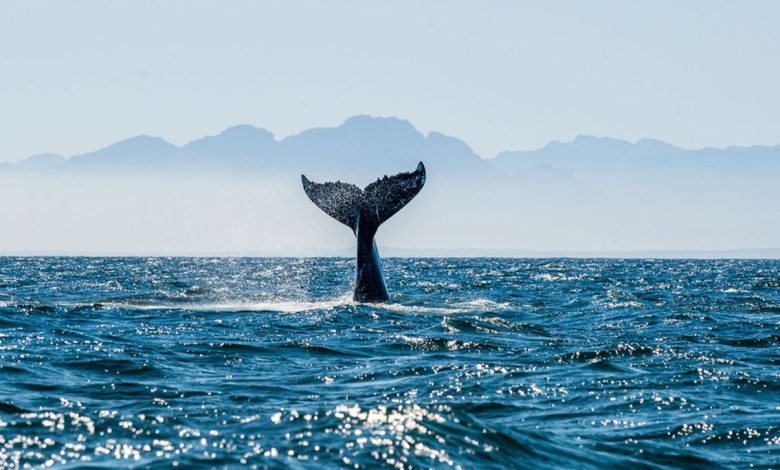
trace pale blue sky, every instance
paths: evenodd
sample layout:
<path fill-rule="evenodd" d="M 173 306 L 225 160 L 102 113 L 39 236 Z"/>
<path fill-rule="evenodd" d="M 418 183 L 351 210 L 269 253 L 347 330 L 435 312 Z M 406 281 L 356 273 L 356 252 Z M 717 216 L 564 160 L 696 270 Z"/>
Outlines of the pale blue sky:
<path fill-rule="evenodd" d="M 535 148 L 553 139 L 568 140 L 578 134 L 606 135 L 631 140 L 652 136 L 686 147 L 780 143 L 780 1 L 703 1 L 373 2 L 369 1 L 277 2 L 104 2 L 0 2 L 0 161 L 10 161 L 44 151 L 68 155 L 88 151 L 136 134 L 158 135 L 178 144 L 241 122 L 267 128 L 279 138 L 312 127 L 337 125 L 352 114 L 396 115 L 409 120 L 422 131 L 437 130 L 462 138 L 485 157 L 502 150 Z"/>

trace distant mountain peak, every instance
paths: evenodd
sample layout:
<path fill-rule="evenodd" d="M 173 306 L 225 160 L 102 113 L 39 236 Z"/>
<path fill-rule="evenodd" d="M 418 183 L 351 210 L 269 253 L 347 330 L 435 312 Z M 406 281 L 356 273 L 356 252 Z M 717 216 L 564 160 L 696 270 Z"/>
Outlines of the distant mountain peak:
<path fill-rule="evenodd" d="M 627 144 L 630 145 L 631 143 L 625 140 L 609 137 L 577 134 L 571 143 L 574 144 L 618 144 L 623 145 Z"/>
<path fill-rule="evenodd" d="M 14 165 L 18 168 L 33 170 L 40 170 L 53 168 L 59 166 L 67 160 L 62 155 L 47 153 L 42 154 L 37 154 L 18 161 Z"/>
<path fill-rule="evenodd" d="M 152 163 L 179 150 L 177 146 L 161 138 L 147 135 L 139 135 L 120 141 L 93 152 L 74 156 L 67 160 L 66 166 L 73 168 L 94 165 L 100 166 L 123 165 L 144 165 Z"/>
<path fill-rule="evenodd" d="M 349 118 L 339 127 L 345 129 L 353 130 L 362 132 L 365 131 L 394 131 L 398 133 L 406 133 L 422 135 L 409 121 L 393 116 L 383 117 L 364 115 L 356 115 Z"/>
<path fill-rule="evenodd" d="M 210 135 L 192 141 L 185 145 L 184 148 L 192 149 L 193 148 L 201 148 L 229 145 L 267 143 L 271 143 L 275 142 L 274 136 L 270 131 L 247 124 L 242 124 L 229 127 L 225 129 L 217 135 Z"/>
<path fill-rule="evenodd" d="M 140 134 L 123 140 L 121 140 L 114 144 L 115 145 L 125 143 L 162 143 L 172 145 L 164 139 L 160 137 L 144 134 Z"/>
<path fill-rule="evenodd" d="M 177 148 L 175 145 L 159 137 L 151 136 L 142 134 L 126 139 L 117 142 L 106 147 L 101 150 L 114 149 L 114 150 L 121 149 L 139 149 L 143 148 L 147 149 L 151 148 L 164 149 L 173 149 Z"/>
<path fill-rule="evenodd" d="M 231 126 L 222 131 L 218 136 L 233 137 L 254 137 L 258 136 L 274 138 L 274 134 L 264 128 L 260 128 L 249 124 L 241 124 L 239 125 Z"/>
<path fill-rule="evenodd" d="M 411 123 L 408 121 L 395 116 L 376 116 L 365 114 L 359 114 L 348 117 L 341 126 L 362 125 L 367 124 L 386 123 L 399 124 L 413 127 Z"/>
<path fill-rule="evenodd" d="M 267 130 L 246 124 L 229 127 L 217 135 L 208 136 L 192 141 L 181 148 L 183 155 L 193 158 L 203 158 L 218 157 L 222 161 L 233 159 L 243 159 L 255 156 L 277 144 L 273 134 Z"/>

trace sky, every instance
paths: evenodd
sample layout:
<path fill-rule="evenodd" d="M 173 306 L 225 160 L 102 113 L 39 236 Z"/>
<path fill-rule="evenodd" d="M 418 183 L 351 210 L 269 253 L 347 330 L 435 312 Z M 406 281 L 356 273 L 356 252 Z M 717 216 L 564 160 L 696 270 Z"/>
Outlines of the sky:
<path fill-rule="evenodd" d="M 768 1 L 450 1 L 287 1 L 283 2 L 203 1 L 4 1 L 0 2 L 0 161 L 14 161 L 36 153 L 53 152 L 68 156 L 93 150 L 139 133 L 160 136 L 178 145 L 242 122 L 265 128 L 281 138 L 312 127 L 335 126 L 354 114 L 403 117 L 424 132 L 435 130 L 463 139 L 485 158 L 504 150 L 537 148 L 552 140 L 569 140 L 580 133 L 633 140 L 652 136 L 686 148 L 780 143 L 780 2 Z"/>

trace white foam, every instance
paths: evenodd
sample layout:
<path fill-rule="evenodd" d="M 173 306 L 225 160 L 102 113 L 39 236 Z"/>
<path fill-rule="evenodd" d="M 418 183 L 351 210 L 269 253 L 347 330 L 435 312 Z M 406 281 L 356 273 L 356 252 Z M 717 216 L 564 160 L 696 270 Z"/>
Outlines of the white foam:
<path fill-rule="evenodd" d="M 138 310 L 180 310 L 214 312 L 248 311 L 259 312 L 269 312 L 296 313 L 308 311 L 329 309 L 355 303 L 347 296 L 331 300 L 315 301 L 280 300 L 253 302 L 242 301 L 236 302 L 192 303 L 181 303 L 171 304 L 167 303 L 149 304 L 142 304 L 123 302 L 103 302 L 100 304 L 107 308 Z"/>
<path fill-rule="evenodd" d="M 475 310 L 494 309 L 502 309 L 511 307 L 509 303 L 504 303 L 496 302 L 492 300 L 479 298 L 471 301 L 462 302 L 455 304 L 467 308 Z"/>
<path fill-rule="evenodd" d="M 376 307 L 381 309 L 404 313 L 419 313 L 442 314 L 454 314 L 478 312 L 482 312 L 486 310 L 491 310 L 507 308 L 509 304 L 496 302 L 486 299 L 477 299 L 468 301 L 451 303 L 443 306 L 411 305 L 399 303 L 376 304 Z"/>
<path fill-rule="evenodd" d="M 395 303 L 381 303 L 372 305 L 376 308 L 383 310 L 401 313 L 444 314 L 463 313 L 465 310 L 455 307 L 437 307 L 421 305 L 410 305 Z"/>
<path fill-rule="evenodd" d="M 353 301 L 349 293 L 341 297 L 329 300 L 311 301 L 284 299 L 261 301 L 233 301 L 189 303 L 138 303 L 126 301 L 112 301 L 100 302 L 101 307 L 113 309 L 142 310 L 180 310 L 210 312 L 233 312 L 237 311 L 266 312 L 295 313 L 318 310 L 325 310 L 343 306 L 350 306 L 369 305 L 375 309 L 401 313 L 431 314 L 446 315 L 479 312 L 507 308 L 509 304 L 496 302 L 486 299 L 478 299 L 441 305 L 417 305 L 398 303 L 361 304 Z M 71 307 L 95 305 L 91 304 L 66 304 Z"/>

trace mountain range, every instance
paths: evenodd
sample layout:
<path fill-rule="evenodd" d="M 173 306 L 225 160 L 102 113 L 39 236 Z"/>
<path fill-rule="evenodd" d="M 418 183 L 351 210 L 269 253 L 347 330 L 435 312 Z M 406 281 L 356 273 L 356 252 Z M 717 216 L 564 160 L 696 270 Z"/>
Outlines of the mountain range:
<path fill-rule="evenodd" d="M 322 177 L 357 177 L 390 173 L 413 168 L 417 161 L 424 161 L 432 174 L 451 176 L 467 174 L 472 177 L 489 177 L 496 174 L 545 177 L 576 175 L 583 178 L 613 174 L 638 174 L 663 176 L 696 174 L 707 175 L 763 174 L 780 171 L 780 145 L 767 146 L 685 149 L 654 139 L 642 139 L 634 143 L 606 137 L 578 136 L 570 142 L 554 141 L 537 150 L 505 151 L 492 158 L 484 158 L 477 154 L 462 140 L 436 132 L 423 135 L 407 121 L 394 117 L 382 118 L 361 115 L 351 117 L 338 127 L 311 129 L 277 141 L 268 130 L 246 125 L 230 127 L 217 135 L 203 137 L 181 146 L 176 146 L 158 137 L 139 135 L 91 152 L 65 158 L 55 154 L 35 155 L 17 162 L 0 166 L 2 172 L 170 172 L 222 172 L 274 174 L 310 172 Z"/>
<path fill-rule="evenodd" d="M 306 197 L 300 184 L 300 173 L 316 181 L 339 180 L 364 185 L 385 174 L 412 170 L 422 160 L 427 168 L 428 182 L 416 199 L 385 224 L 376 237 L 381 248 L 395 255 L 576 256 L 680 256 L 777 257 L 780 240 L 780 221 L 776 216 L 776 202 L 780 197 L 780 146 L 683 149 L 651 138 L 632 142 L 603 137 L 579 136 L 568 142 L 552 142 L 536 150 L 503 152 L 491 158 L 482 158 L 460 139 L 437 132 L 422 133 L 403 119 L 353 116 L 337 127 L 311 129 L 280 140 L 264 129 L 242 124 L 178 147 L 158 137 L 137 136 L 88 153 L 66 157 L 45 153 L 0 166 L 0 217 L 4 229 L 0 237 L 0 253 L 197 254 L 331 255 L 353 244 L 351 232 L 319 211 Z"/>

